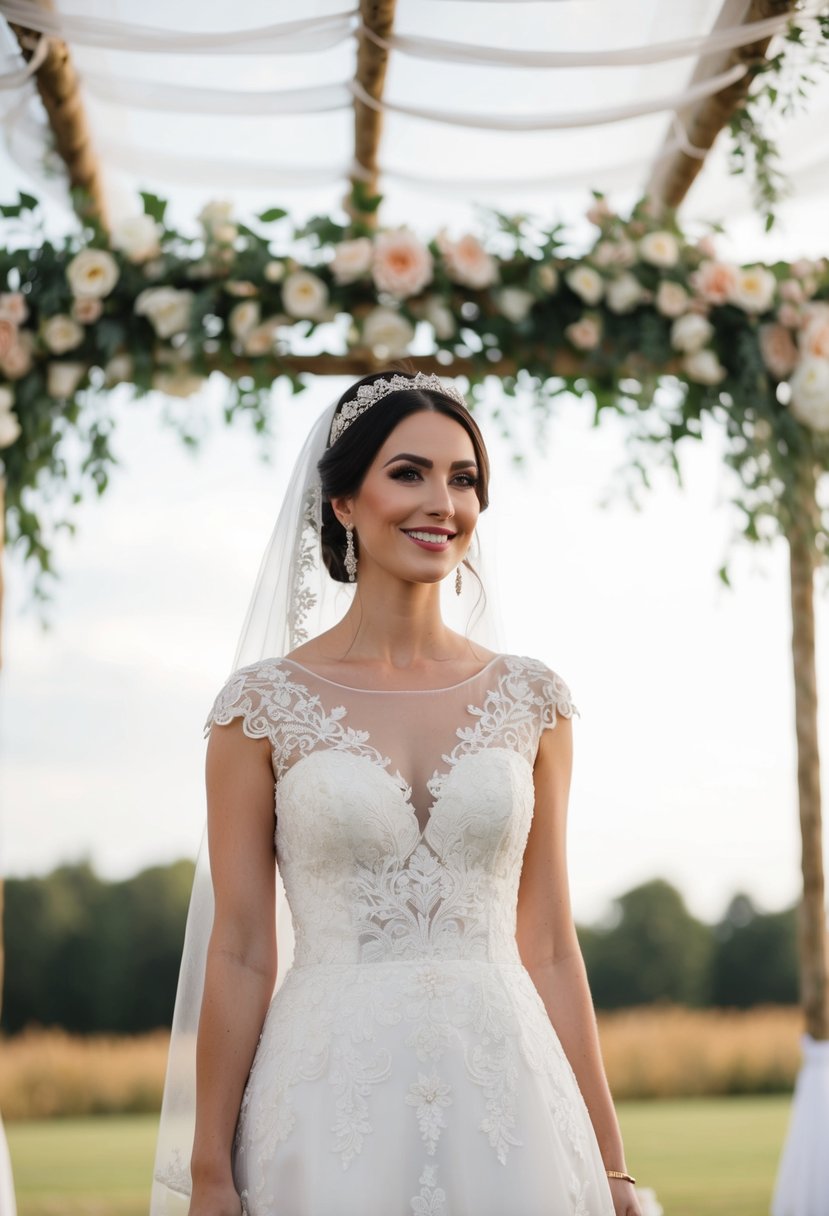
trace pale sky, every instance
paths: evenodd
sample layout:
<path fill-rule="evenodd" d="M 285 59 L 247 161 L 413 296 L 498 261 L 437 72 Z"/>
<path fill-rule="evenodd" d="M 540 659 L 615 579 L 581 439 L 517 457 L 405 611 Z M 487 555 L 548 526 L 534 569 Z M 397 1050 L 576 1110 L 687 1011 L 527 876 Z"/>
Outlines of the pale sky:
<path fill-rule="evenodd" d="M 733 893 L 746 890 L 763 908 L 778 908 L 798 897 L 799 854 L 787 546 L 734 548 L 731 591 L 715 577 L 736 524 L 717 427 L 680 453 L 686 484 L 681 491 L 668 471 L 656 473 L 638 514 L 620 497 L 607 510 L 598 506 L 624 459 L 622 428 L 610 418 L 594 430 L 590 403 L 560 401 L 546 443 L 517 474 L 495 424 L 481 417 L 493 460 L 491 523 L 497 532 L 500 584 L 509 650 L 542 658 L 568 682 L 577 706 L 569 847 L 574 908 L 583 921 L 600 916 L 614 896 L 654 875 L 679 886 L 695 914 L 716 919 Z M 189 453 L 160 421 L 160 401 L 118 399 L 115 447 L 121 462 L 105 495 L 77 510 L 78 536 L 60 541 L 51 632 L 42 634 L 25 599 L 28 576 L 17 553 L 7 553 L 0 724 L 2 735 L 2 866 L 10 874 L 41 873 L 62 861 L 88 856 L 105 877 L 127 876 L 146 864 L 195 855 L 204 814 L 202 723 L 228 673 L 260 558 L 279 507 L 281 487 L 310 424 L 346 383 L 322 378 L 299 398 L 277 388 L 271 465 L 259 461 L 260 443 L 242 421 L 227 429 L 220 419 L 221 381 L 184 405 L 209 419 L 210 433 L 200 453 Z M 755 219 L 737 217 L 729 229 L 733 254 L 747 260 L 825 253 L 825 220 L 814 198 L 790 204 L 782 230 L 766 239 Z M 828 595 L 817 603 L 821 750 L 829 758 Z M 469 208 L 434 199 L 416 217 L 428 234 L 435 214 L 462 222 Z M 179 189 L 172 191 L 177 217 L 190 217 L 210 192 Z M 32 185 L 23 172 L 2 162 L 3 198 Z M 387 211 L 388 222 L 402 221 L 405 193 Z M 264 202 L 292 204 L 292 192 L 275 190 Z"/>

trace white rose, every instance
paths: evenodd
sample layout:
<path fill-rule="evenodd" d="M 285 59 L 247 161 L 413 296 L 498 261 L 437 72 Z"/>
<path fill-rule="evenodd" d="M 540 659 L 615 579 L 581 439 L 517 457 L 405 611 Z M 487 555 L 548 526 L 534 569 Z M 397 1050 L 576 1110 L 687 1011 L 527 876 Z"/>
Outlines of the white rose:
<path fill-rule="evenodd" d="M 136 315 L 147 316 L 158 336 L 165 339 L 186 330 L 190 322 L 194 292 L 187 290 L 181 290 L 170 287 L 157 287 L 146 289 L 140 293 L 135 302 Z"/>
<path fill-rule="evenodd" d="M 14 394 L 11 388 L 4 385 L 0 385 L 0 414 L 10 411 L 13 407 L 14 403 Z"/>
<path fill-rule="evenodd" d="M 79 346 L 84 339 L 84 331 L 80 324 L 65 314 L 57 314 L 46 321 L 42 327 L 42 337 L 49 350 L 56 354 L 62 354 Z"/>
<path fill-rule="evenodd" d="M 285 279 L 282 289 L 282 299 L 284 308 L 292 317 L 300 319 L 320 319 L 328 301 L 328 291 L 324 282 L 318 276 L 308 271 L 300 270 L 292 273 Z"/>
<path fill-rule="evenodd" d="M 566 276 L 566 282 L 573 292 L 587 304 L 594 305 L 601 299 L 604 289 L 604 281 L 596 270 L 583 264 L 571 270 Z"/>
<path fill-rule="evenodd" d="M 152 378 L 152 384 L 153 388 L 170 396 L 185 398 L 190 397 L 200 389 L 205 382 L 204 377 L 194 374 L 186 366 L 169 371 L 157 371 Z"/>
<path fill-rule="evenodd" d="M 441 341 L 447 341 L 453 337 L 457 328 L 454 316 L 452 312 L 439 296 L 431 296 L 425 301 L 424 315 L 426 320 L 432 325 L 436 338 Z"/>
<path fill-rule="evenodd" d="M 362 335 L 365 345 L 371 347 L 377 356 L 384 359 L 398 357 L 405 354 L 414 336 L 414 329 L 407 319 L 391 309 L 377 306 L 363 321 Z"/>
<path fill-rule="evenodd" d="M 367 274 L 370 269 L 373 256 L 373 245 L 371 239 L 367 237 L 361 237 L 355 239 L 341 242 L 335 246 L 333 259 L 330 264 L 331 270 L 336 282 L 342 285 L 348 284 Z"/>
<path fill-rule="evenodd" d="M 624 273 L 618 277 L 608 282 L 606 289 L 606 301 L 609 309 L 615 313 L 622 314 L 630 312 L 642 301 L 644 293 L 641 285 L 634 275 L 628 273 Z"/>
<path fill-rule="evenodd" d="M 679 352 L 690 354 L 699 351 L 710 339 L 714 332 L 714 328 L 708 320 L 696 313 L 688 313 L 678 318 L 672 325 L 670 338 L 672 347 Z"/>
<path fill-rule="evenodd" d="M 21 433 L 21 428 L 17 417 L 12 410 L 7 412 L 0 413 L 0 448 L 5 448 L 9 446 L 17 440 Z"/>
<path fill-rule="evenodd" d="M 16 326 L 22 325 L 28 317 L 29 313 L 25 298 L 21 292 L 0 292 L 0 319 L 6 320 Z"/>
<path fill-rule="evenodd" d="M 86 249 L 77 254 L 68 264 L 66 270 L 67 279 L 74 295 L 78 297 L 104 298 L 111 293 L 119 277 L 119 269 L 115 258 L 108 251 L 97 249 Z"/>
<path fill-rule="evenodd" d="M 105 381 L 108 386 L 124 382 L 131 382 L 134 375 L 134 367 L 132 357 L 124 353 L 113 356 L 107 363 L 104 369 Z"/>
<path fill-rule="evenodd" d="M 285 267 L 284 263 L 273 259 L 266 264 L 263 271 L 264 277 L 269 283 L 277 283 L 282 281 L 285 276 Z"/>
<path fill-rule="evenodd" d="M 548 263 L 544 263 L 538 270 L 538 281 L 542 289 L 547 292 L 552 293 L 557 289 L 559 281 L 559 276 L 556 267 Z"/>
<path fill-rule="evenodd" d="M 235 240 L 238 235 L 238 225 L 231 223 L 221 223 L 214 226 L 211 230 L 211 236 L 216 242 L 227 245 L 231 245 Z"/>
<path fill-rule="evenodd" d="M 206 204 L 199 213 L 198 220 L 209 232 L 216 227 L 231 221 L 233 214 L 233 203 L 226 200 L 215 200 Z"/>
<path fill-rule="evenodd" d="M 706 385 L 714 385 L 720 383 L 726 374 L 726 370 L 720 363 L 715 353 L 709 349 L 699 349 L 685 355 L 682 362 L 683 369 L 690 380 Z"/>
<path fill-rule="evenodd" d="M 277 341 L 279 329 L 285 325 L 287 318 L 277 317 L 269 317 L 256 326 L 244 336 L 243 344 L 245 352 L 252 356 L 262 356 L 273 352 Z"/>
<path fill-rule="evenodd" d="M 86 367 L 83 363 L 54 361 L 49 363 L 47 371 L 47 392 L 52 398 L 64 399 L 72 396 L 86 373 Z"/>
<path fill-rule="evenodd" d="M 811 429 L 820 432 L 829 432 L 829 360 L 815 357 L 807 357 L 801 361 L 790 380 L 791 392 L 790 410 L 795 417 Z"/>
<path fill-rule="evenodd" d="M 133 263 L 140 264 L 159 255 L 161 228 L 150 215 L 142 214 L 124 219 L 114 226 L 110 237 L 113 247 L 123 252 L 127 259 Z"/>
<path fill-rule="evenodd" d="M 677 283 L 669 280 L 662 280 L 659 285 L 656 293 L 655 304 L 658 312 L 664 316 L 671 318 L 679 317 L 687 310 L 689 302 L 689 296 L 684 287 Z"/>
<path fill-rule="evenodd" d="M 519 323 L 527 317 L 535 301 L 533 293 L 527 290 L 515 287 L 506 287 L 497 292 L 496 301 L 499 310 L 506 319 L 515 324 Z"/>
<path fill-rule="evenodd" d="M 776 280 L 773 274 L 763 266 L 757 266 L 737 271 L 736 280 L 730 294 L 731 302 L 750 313 L 762 313 L 768 311 L 772 304 L 776 288 Z"/>
<path fill-rule="evenodd" d="M 234 306 L 229 315 L 228 323 L 230 331 L 236 338 L 245 338 L 259 323 L 261 318 L 259 302 L 252 300 L 247 300 Z"/>
<path fill-rule="evenodd" d="M 638 242 L 639 254 L 643 261 L 662 268 L 670 268 L 675 266 L 679 260 L 680 248 L 677 238 L 671 233 L 664 231 L 657 231 L 646 235 Z"/>
<path fill-rule="evenodd" d="M 16 340 L 5 352 L 0 360 L 0 367 L 9 379 L 20 379 L 28 374 L 32 366 L 33 360 L 33 334 L 27 330 L 20 330 L 17 334 Z"/>

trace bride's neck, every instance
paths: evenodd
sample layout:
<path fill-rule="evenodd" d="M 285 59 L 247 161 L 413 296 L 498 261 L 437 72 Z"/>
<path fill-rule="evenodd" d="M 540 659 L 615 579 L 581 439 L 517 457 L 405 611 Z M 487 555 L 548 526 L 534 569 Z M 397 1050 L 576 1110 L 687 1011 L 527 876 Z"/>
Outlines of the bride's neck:
<path fill-rule="evenodd" d="M 440 601 L 440 584 L 407 584 L 397 583 L 393 586 L 360 585 L 348 612 L 341 623 L 349 641 L 348 656 L 350 660 L 364 659 L 387 663 L 392 667 L 405 668 L 422 661 L 451 658 L 457 656 L 457 637 L 442 620 Z"/>

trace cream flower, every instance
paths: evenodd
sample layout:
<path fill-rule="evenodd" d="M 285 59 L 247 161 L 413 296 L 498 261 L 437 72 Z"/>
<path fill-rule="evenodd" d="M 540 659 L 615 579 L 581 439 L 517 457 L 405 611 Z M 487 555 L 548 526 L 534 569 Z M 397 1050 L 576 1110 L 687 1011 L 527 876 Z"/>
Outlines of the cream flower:
<path fill-rule="evenodd" d="M 0 359 L 4 358 L 6 354 L 16 343 L 18 339 L 18 330 L 17 325 L 7 318 L 0 317 Z"/>
<path fill-rule="evenodd" d="M 679 352 L 690 354 L 698 351 L 706 345 L 713 335 L 715 329 L 707 319 L 695 313 L 688 313 L 675 320 L 671 328 L 670 338 L 672 347 Z"/>
<path fill-rule="evenodd" d="M 374 240 L 372 267 L 372 276 L 379 291 L 386 292 L 400 299 L 416 295 L 433 279 L 433 258 L 427 247 L 406 227 L 382 232 Z"/>
<path fill-rule="evenodd" d="M 565 327 L 564 333 L 573 346 L 580 350 L 591 350 L 596 348 L 601 340 L 602 332 L 600 318 L 589 315 L 585 315 L 575 322 Z"/>
<path fill-rule="evenodd" d="M 321 319 L 328 302 L 328 289 L 321 278 L 307 270 L 298 270 L 288 275 L 282 286 L 282 301 L 286 312 L 295 318 L 317 320 Z"/>
<path fill-rule="evenodd" d="M 810 305 L 804 316 L 802 329 L 799 338 L 799 347 L 805 355 L 829 359 L 829 305 Z"/>
<path fill-rule="evenodd" d="M 644 290 L 636 277 L 629 273 L 624 273 L 616 278 L 609 281 L 606 287 L 606 300 L 608 308 L 614 313 L 623 314 L 631 312 L 644 298 Z"/>
<path fill-rule="evenodd" d="M 612 217 L 614 213 L 604 197 L 599 197 L 594 202 L 587 210 L 585 214 L 588 221 L 597 226 L 601 226 L 604 221 Z"/>
<path fill-rule="evenodd" d="M 114 257 L 108 251 L 97 249 L 85 249 L 78 253 L 67 265 L 66 274 L 72 292 L 77 297 L 103 298 L 110 294 L 119 278 L 119 267 Z"/>
<path fill-rule="evenodd" d="M 14 394 L 10 387 L 4 385 L 0 385 L 0 414 L 10 411 L 13 407 L 14 403 Z"/>
<path fill-rule="evenodd" d="M 457 329 L 455 318 L 451 310 L 444 302 L 440 296 L 429 296 L 425 302 L 424 311 L 424 317 L 433 328 L 436 338 L 440 341 L 447 341 L 453 337 Z"/>
<path fill-rule="evenodd" d="M 20 326 L 27 320 L 29 313 L 25 298 L 21 292 L 0 292 L 0 320 L 5 320 L 16 326 Z"/>
<path fill-rule="evenodd" d="M 565 276 L 567 284 L 575 294 L 587 304 L 594 305 L 598 303 L 602 296 L 604 289 L 604 280 L 595 269 L 584 265 L 579 265 L 573 269 Z"/>
<path fill-rule="evenodd" d="M 704 299 L 713 304 L 723 304 L 730 300 L 737 282 L 738 268 L 729 263 L 709 260 L 704 260 L 690 278 L 696 292 Z"/>
<path fill-rule="evenodd" d="M 227 280 L 224 285 L 224 289 L 227 294 L 235 298 L 247 299 L 258 296 L 259 290 L 255 283 L 250 280 Z"/>
<path fill-rule="evenodd" d="M 658 312 L 666 317 L 673 318 L 679 317 L 687 310 L 689 303 L 689 297 L 687 292 L 681 284 L 668 280 L 661 280 L 656 293 L 655 304 Z"/>
<path fill-rule="evenodd" d="M 98 298 L 86 296 L 74 299 L 71 309 L 71 317 L 83 326 L 95 323 L 102 314 L 103 308 L 102 301 Z"/>
<path fill-rule="evenodd" d="M 137 315 L 147 317 L 159 338 L 166 339 L 184 331 L 189 327 L 194 296 L 192 291 L 166 287 L 155 287 L 146 289 L 140 293 L 135 302 L 135 311 Z"/>
<path fill-rule="evenodd" d="M 542 290 L 551 294 L 557 290 L 559 283 L 559 275 L 556 267 L 548 263 L 546 263 L 539 267 L 537 275 L 539 284 Z"/>
<path fill-rule="evenodd" d="M 21 433 L 21 429 L 19 421 L 16 415 L 12 410 L 0 412 L 0 449 L 11 446 L 19 437 Z"/>
<path fill-rule="evenodd" d="M 47 392 L 52 398 L 65 399 L 72 396 L 86 373 L 86 365 L 80 362 L 58 361 L 51 361 L 47 369 Z"/>
<path fill-rule="evenodd" d="M 486 251 L 478 238 L 471 234 L 466 234 L 456 241 L 449 240 L 444 233 L 441 238 L 440 250 L 448 276 L 456 283 L 478 290 L 482 290 L 494 284 L 498 278 L 498 266 L 494 258 Z"/>
<path fill-rule="evenodd" d="M 204 205 L 197 218 L 208 232 L 212 232 L 216 227 L 232 222 L 233 214 L 233 202 L 226 200 L 214 200 Z"/>
<path fill-rule="evenodd" d="M 274 352 L 279 330 L 285 325 L 287 318 L 275 316 L 265 319 L 244 335 L 243 346 L 245 353 L 252 356 L 261 356 Z"/>
<path fill-rule="evenodd" d="M 374 250 L 371 239 L 367 237 L 362 237 L 341 242 L 335 246 L 333 259 L 330 264 L 332 274 L 337 283 L 343 285 L 351 283 L 368 273 L 371 267 Z"/>
<path fill-rule="evenodd" d="M 182 398 L 188 398 L 197 392 L 205 382 L 205 378 L 192 372 L 188 367 L 183 366 L 169 370 L 160 370 L 154 373 L 152 380 L 153 388 L 167 395 Z"/>
<path fill-rule="evenodd" d="M 516 287 L 504 287 L 497 293 L 496 302 L 498 309 L 507 320 L 515 324 L 519 323 L 527 317 L 535 301 L 535 297 L 532 292 Z"/>
<path fill-rule="evenodd" d="M 109 387 L 119 383 L 132 381 L 134 374 L 134 366 L 132 357 L 128 354 L 122 353 L 114 356 L 108 361 L 104 369 L 105 381 Z"/>
<path fill-rule="evenodd" d="M 714 351 L 707 349 L 693 351 L 685 355 L 682 361 L 682 365 L 686 375 L 692 381 L 706 385 L 716 385 L 726 376 L 726 370 L 720 363 Z"/>
<path fill-rule="evenodd" d="M 250 333 L 260 322 L 261 316 L 259 302 L 252 300 L 247 300 L 234 306 L 229 315 L 228 324 L 230 331 L 235 337 L 245 339 Z"/>
<path fill-rule="evenodd" d="M 406 353 L 410 344 L 414 337 L 414 329 L 408 320 L 392 309 L 381 307 L 377 307 L 368 314 L 363 322 L 362 333 L 363 342 L 373 350 L 378 357 L 386 359 L 398 357 Z"/>
<path fill-rule="evenodd" d="M 762 313 L 768 311 L 772 304 L 776 288 L 776 279 L 770 271 L 760 265 L 739 270 L 730 297 L 730 301 L 748 313 Z"/>
<path fill-rule="evenodd" d="M 51 352 L 59 355 L 74 349 L 82 343 L 84 336 L 84 331 L 80 324 L 65 314 L 57 314 L 44 322 L 41 330 L 43 341 Z"/>
<path fill-rule="evenodd" d="M 639 253 L 642 260 L 647 263 L 662 268 L 673 268 L 679 260 L 680 250 L 679 240 L 672 233 L 665 231 L 657 231 L 648 234 L 641 238 L 638 245 Z"/>
<path fill-rule="evenodd" d="M 22 378 L 30 371 L 33 361 L 33 336 L 30 331 L 22 330 L 17 333 L 16 341 L 11 345 L 0 359 L 0 367 L 7 377 L 13 380 Z"/>
<path fill-rule="evenodd" d="M 112 246 L 122 252 L 131 263 L 140 264 L 158 256 L 160 252 L 160 238 L 162 230 L 159 225 L 150 215 L 140 214 L 122 220 L 114 226 L 111 235 Z"/>
<path fill-rule="evenodd" d="M 766 367 L 777 380 L 785 379 L 792 371 L 798 361 L 798 352 L 789 329 L 779 324 L 766 324 L 761 327 L 759 336 L 762 356 Z"/>
<path fill-rule="evenodd" d="M 795 371 L 790 381 L 791 391 L 790 411 L 800 421 L 813 430 L 823 433 L 829 432 L 829 360 L 810 356 L 803 359 Z"/>

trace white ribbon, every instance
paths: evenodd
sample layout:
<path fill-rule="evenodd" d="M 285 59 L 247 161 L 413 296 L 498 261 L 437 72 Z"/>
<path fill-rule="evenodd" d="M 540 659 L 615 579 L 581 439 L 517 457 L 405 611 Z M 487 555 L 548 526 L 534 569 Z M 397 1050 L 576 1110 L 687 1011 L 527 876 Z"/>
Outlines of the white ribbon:
<path fill-rule="evenodd" d="M 44 61 L 50 45 L 50 38 L 41 36 L 30 60 L 23 68 L 19 68 L 11 72 L 0 74 L 0 90 L 16 90 L 22 88 L 25 84 L 37 71 Z"/>
<path fill-rule="evenodd" d="M 537 68 L 575 68 L 609 66 L 639 66 L 690 57 L 701 57 L 757 42 L 782 30 L 794 17 L 790 13 L 689 38 L 616 50 L 564 51 L 544 51 L 518 50 L 489 46 L 479 46 L 445 40 L 395 34 L 383 39 L 362 22 L 357 32 L 387 51 L 395 50 L 421 59 L 473 65 Z"/>
<path fill-rule="evenodd" d="M 273 91 L 231 90 L 182 85 L 150 80 L 127 79 L 84 72 L 82 77 L 85 88 L 98 99 L 115 104 L 182 113 L 214 114 L 234 116 L 321 113 L 347 108 L 352 104 L 348 82 L 316 85 L 307 87 Z"/>
<path fill-rule="evenodd" d="M 182 54 L 267 54 L 323 50 L 341 43 L 353 35 L 358 8 L 352 8 L 338 13 L 273 24 L 255 29 L 205 32 L 159 28 L 97 18 L 82 17 L 47 10 L 28 0 L 0 0 L 0 11 L 8 21 L 70 43 L 116 50 Z"/>
<path fill-rule="evenodd" d="M 349 82 L 351 93 L 366 105 L 379 112 L 388 111 L 448 125 L 506 131 L 562 130 L 603 125 L 662 111 L 676 111 L 702 98 L 715 94 L 745 76 L 748 69 L 745 64 L 737 64 L 722 74 L 703 80 L 680 93 L 640 102 L 634 102 L 598 110 L 526 115 L 465 114 L 374 99 L 356 80 Z"/>

